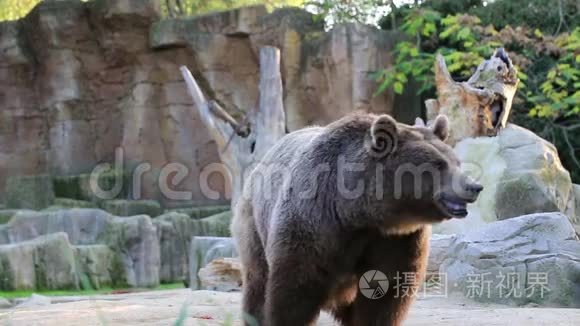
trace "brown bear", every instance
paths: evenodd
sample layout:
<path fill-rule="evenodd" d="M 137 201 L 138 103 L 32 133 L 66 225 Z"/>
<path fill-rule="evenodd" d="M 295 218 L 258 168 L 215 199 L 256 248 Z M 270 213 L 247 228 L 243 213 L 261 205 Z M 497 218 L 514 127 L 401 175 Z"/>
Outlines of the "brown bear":
<path fill-rule="evenodd" d="M 482 187 L 460 171 L 460 163 L 449 146 L 444 143 L 448 135 L 448 119 L 440 115 L 430 127 L 405 125 L 397 122 L 390 116 L 356 113 L 323 127 L 311 127 L 288 134 L 275 144 L 246 178 L 243 193 L 235 208 L 232 230 L 242 262 L 244 320 L 247 325 L 290 326 L 314 324 L 321 309 L 328 310 L 342 325 L 401 325 L 414 296 L 401 294 L 395 283 L 403 275 L 413 275 L 404 285 L 414 292 L 424 277 L 430 233 L 430 224 L 467 215 L 466 204 L 475 201 Z M 390 285 L 377 295 L 364 295 L 359 289 L 359 281 L 367 271 L 379 271 L 385 275 Z"/>

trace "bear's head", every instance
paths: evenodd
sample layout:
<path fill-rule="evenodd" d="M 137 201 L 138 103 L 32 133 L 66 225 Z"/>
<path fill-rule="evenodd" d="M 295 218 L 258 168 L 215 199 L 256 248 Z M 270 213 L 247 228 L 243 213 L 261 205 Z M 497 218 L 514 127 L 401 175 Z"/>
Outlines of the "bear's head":
<path fill-rule="evenodd" d="M 383 191 L 384 201 L 377 197 L 374 208 L 379 210 L 384 209 L 403 219 L 407 225 L 438 222 L 452 218 L 464 218 L 467 214 L 466 204 L 475 202 L 483 187 L 461 171 L 460 162 L 449 145 L 445 144 L 449 131 L 448 119 L 444 116 L 438 116 L 429 127 L 419 123 L 414 126 L 398 123 L 388 115 L 380 115 L 375 118 L 371 125 L 366 142 L 367 153 L 382 171 L 381 176 L 385 179 L 375 184 L 375 187 L 383 187 L 375 190 Z"/>

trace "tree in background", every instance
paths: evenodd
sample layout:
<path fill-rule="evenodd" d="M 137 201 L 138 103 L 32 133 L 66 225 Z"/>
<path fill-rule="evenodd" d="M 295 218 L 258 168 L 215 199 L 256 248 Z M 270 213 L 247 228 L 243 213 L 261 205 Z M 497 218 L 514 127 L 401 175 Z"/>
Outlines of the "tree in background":
<path fill-rule="evenodd" d="M 166 16 L 190 15 L 194 15 L 217 11 L 225 10 L 252 5 L 264 5 L 269 9 L 286 6 L 303 6 L 304 0 L 156 0 L 159 1 L 163 12 Z M 24 16 L 43 0 L 0 0 L 0 21 L 16 20 Z M 87 0 L 78 0 L 81 1 L 89 1 Z"/>
<path fill-rule="evenodd" d="M 434 96 L 433 64 L 436 52 L 444 55 L 450 71 L 455 79 L 460 80 L 470 76 L 478 63 L 489 56 L 494 48 L 504 46 L 519 71 L 520 87 L 512 108 L 512 121 L 534 131 L 557 146 L 564 165 L 570 170 L 574 181 L 580 184 L 580 32 L 580 0 L 306 0 L 198 0 L 159 0 L 165 13 L 169 14 L 167 4 L 181 8 L 177 13 L 192 15 L 249 5 L 264 4 L 270 9 L 290 5 L 303 5 L 316 14 L 316 19 L 323 19 L 329 27 L 335 24 L 347 22 L 370 23 L 380 28 L 397 30 L 407 35 L 407 41 L 398 43 L 394 52 L 395 63 L 393 67 L 376 72 L 373 76 L 379 82 L 378 93 L 392 87 L 396 93 L 401 93 L 411 78 L 419 82 L 421 94 L 426 98 Z M 41 0 L 0 0 L 0 21 L 16 19 L 25 15 Z"/>
<path fill-rule="evenodd" d="M 321 19 L 325 21 L 327 28 L 331 28 L 333 25 L 338 24 L 352 22 L 357 22 L 365 24 L 376 25 L 383 16 L 395 6 L 394 0 L 310 0 L 305 2 L 305 8 L 309 11 L 315 14 L 317 19 Z"/>
<path fill-rule="evenodd" d="M 226 10 L 245 6 L 258 5 L 264 5 L 271 10 L 275 8 L 286 6 L 301 6 L 305 2 L 302 0 L 180 0 L 183 10 L 182 14 L 188 16 Z M 172 5 L 176 7 L 176 0 L 167 0 L 162 4 L 164 12 L 168 14 L 170 13 L 168 6 Z"/>
<path fill-rule="evenodd" d="M 456 80 L 463 80 L 472 74 L 478 63 L 489 56 L 495 47 L 504 46 L 517 67 L 521 81 L 513 107 L 511 121 L 530 129 L 556 145 L 564 164 L 571 173 L 574 181 L 580 183 L 580 60 L 580 0 L 554 0 L 550 1 L 530 0 L 497 0 L 486 5 L 482 0 L 443 0 L 439 1 L 424 1 L 403 6 L 390 13 L 380 23 L 383 28 L 390 29 L 395 28 L 408 35 L 408 41 L 398 43 L 395 52 L 395 66 L 378 72 L 375 76 L 380 83 L 378 93 L 390 87 L 400 94 L 410 78 L 418 81 L 425 97 L 434 96 L 433 62 L 436 53 L 443 53 L 450 71 Z"/>

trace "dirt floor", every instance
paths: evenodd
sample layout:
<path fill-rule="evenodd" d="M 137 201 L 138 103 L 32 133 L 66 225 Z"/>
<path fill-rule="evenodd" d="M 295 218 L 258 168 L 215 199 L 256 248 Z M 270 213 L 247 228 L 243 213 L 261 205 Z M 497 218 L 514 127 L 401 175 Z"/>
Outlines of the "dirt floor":
<path fill-rule="evenodd" d="M 0 310 L 0 325 L 114 325 L 173 325 L 179 321 L 183 321 L 183 325 L 239 325 L 240 293 L 227 293 L 207 291 L 190 291 L 186 289 L 132 293 L 128 294 L 100 295 L 89 297 L 53 297 L 50 305 Z M 580 309 L 526 308 L 516 308 L 503 306 L 487 305 L 447 298 L 430 297 L 417 300 L 413 306 L 405 325 L 459 325 L 463 326 L 522 325 L 526 326 L 537 325 L 580 325 Z M 333 321 L 328 315 L 324 314 L 319 318 L 318 325 L 334 325 Z"/>

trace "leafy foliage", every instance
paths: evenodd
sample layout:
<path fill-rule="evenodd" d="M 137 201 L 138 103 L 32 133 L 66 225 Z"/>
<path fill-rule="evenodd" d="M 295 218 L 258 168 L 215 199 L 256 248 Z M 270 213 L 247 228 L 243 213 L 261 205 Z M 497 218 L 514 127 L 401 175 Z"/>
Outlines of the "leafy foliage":
<path fill-rule="evenodd" d="M 540 94 L 527 99 L 536 104 L 529 112 L 530 116 L 547 117 L 557 117 L 562 116 L 567 117 L 580 115 L 580 70 L 578 69 L 580 64 L 580 28 L 576 28 L 570 35 L 564 34 L 556 39 L 557 45 L 566 50 L 554 66 L 548 72 L 545 80 L 540 86 Z"/>
<path fill-rule="evenodd" d="M 301 6 L 305 0 L 181 0 L 184 15 L 194 15 L 217 11 L 226 10 L 243 6 L 258 5 L 265 5 L 270 9 L 283 6 Z M 24 16 L 43 0 L 0 0 L 0 21 L 16 20 Z M 167 5 L 176 6 L 176 0 L 158 0 L 161 5 L 162 12 L 166 14 L 168 13 Z M 87 0 L 78 0 L 81 1 L 89 1 Z"/>
<path fill-rule="evenodd" d="M 386 0 L 350 0 L 346 1 L 336 0 L 310 0 L 305 2 L 306 9 L 316 14 L 316 19 L 324 20 L 328 29 L 335 24 L 357 22 L 367 24 L 374 24 L 386 13 L 388 8 L 392 5 L 392 1 Z"/>
<path fill-rule="evenodd" d="M 532 29 L 538 29 L 545 33 L 554 34 L 566 30 L 573 30 L 580 22 L 580 5 L 577 0 L 497 0 L 489 3 L 487 6 L 478 6 L 470 8 L 467 13 L 480 17 L 485 25 L 491 24 L 497 28 L 501 29 L 509 25 L 514 26 L 525 26 Z"/>
<path fill-rule="evenodd" d="M 0 21 L 15 20 L 20 18 L 24 16 L 42 0 L 0 0 Z"/>
<path fill-rule="evenodd" d="M 212 12 L 221 11 L 245 6 L 258 5 L 264 5 L 269 9 L 285 6 L 300 6 L 305 2 L 302 0 L 182 0 L 183 14 L 188 16 L 202 14 Z M 168 12 L 167 5 L 173 5 L 176 0 L 160 0 L 162 3 L 162 10 L 166 13 Z"/>
<path fill-rule="evenodd" d="M 433 67 L 435 54 L 439 52 L 444 56 L 450 72 L 456 80 L 464 80 L 471 76 L 478 64 L 491 55 L 494 49 L 501 46 L 505 46 L 517 69 L 520 82 L 518 93 L 514 103 L 512 120 L 530 129 L 559 146 L 564 163 L 572 173 L 575 181 L 580 181 L 580 162 L 575 155 L 580 147 L 580 69 L 580 28 L 554 36 L 545 35 L 538 29 L 533 30 L 519 26 L 514 29 L 509 25 L 498 31 L 493 25 L 483 25 L 479 17 L 463 14 L 448 15 L 444 17 L 436 11 L 423 8 L 412 8 L 405 13 L 403 22 L 399 29 L 408 36 L 407 40 L 398 44 L 395 50 L 395 64 L 391 67 L 378 72 L 374 76 L 380 83 L 377 93 L 392 87 L 395 93 L 402 93 L 407 82 L 411 79 L 418 81 L 421 86 L 419 92 L 433 96 L 435 92 Z"/>

